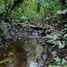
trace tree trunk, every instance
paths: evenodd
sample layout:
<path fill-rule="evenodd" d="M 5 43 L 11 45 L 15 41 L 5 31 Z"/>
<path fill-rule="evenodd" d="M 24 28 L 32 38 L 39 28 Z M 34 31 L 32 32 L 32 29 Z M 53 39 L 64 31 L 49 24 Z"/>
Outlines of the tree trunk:
<path fill-rule="evenodd" d="M 0 67 L 7 67 L 7 65 L 5 64 L 0 64 Z"/>
<path fill-rule="evenodd" d="M 24 49 L 18 48 L 20 49 L 16 49 L 15 54 L 16 62 L 14 66 L 15 67 L 26 67 L 26 60 L 27 62 L 26 57 L 26 53 Z"/>

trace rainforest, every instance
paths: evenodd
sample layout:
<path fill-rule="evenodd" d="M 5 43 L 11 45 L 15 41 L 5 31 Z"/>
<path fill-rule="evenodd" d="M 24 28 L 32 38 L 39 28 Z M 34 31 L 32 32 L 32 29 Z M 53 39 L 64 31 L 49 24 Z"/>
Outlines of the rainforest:
<path fill-rule="evenodd" d="M 67 67 L 67 0 L 0 0 L 0 67 Z"/>

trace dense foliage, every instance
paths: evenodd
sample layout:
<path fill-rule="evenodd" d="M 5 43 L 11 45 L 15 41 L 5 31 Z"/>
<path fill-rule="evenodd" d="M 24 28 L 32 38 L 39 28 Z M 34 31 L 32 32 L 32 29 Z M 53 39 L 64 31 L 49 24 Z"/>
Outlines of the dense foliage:
<path fill-rule="evenodd" d="M 67 0 L 36 0 L 0 0 L 0 50 L 1 48 L 0 55 L 0 64 L 2 64 L 6 62 L 16 62 L 15 67 L 22 66 L 20 65 L 25 66 L 26 61 L 27 62 L 30 63 L 28 62 L 33 61 L 35 62 L 39 64 L 37 65 L 43 65 L 44 67 L 49 64 L 61 65 L 61 66 L 65 64 L 67 64 L 67 8 L 66 10 L 67 6 Z M 29 65 L 28 63 L 27 65 Z"/>

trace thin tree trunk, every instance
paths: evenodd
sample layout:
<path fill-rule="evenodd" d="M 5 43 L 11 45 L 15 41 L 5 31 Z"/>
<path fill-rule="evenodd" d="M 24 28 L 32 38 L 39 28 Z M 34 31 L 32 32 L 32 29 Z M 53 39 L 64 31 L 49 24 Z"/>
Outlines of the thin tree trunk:
<path fill-rule="evenodd" d="M 20 48 L 21 49 L 17 49 L 15 52 L 15 54 L 16 62 L 14 67 L 26 67 L 26 54 L 25 50 Z"/>

